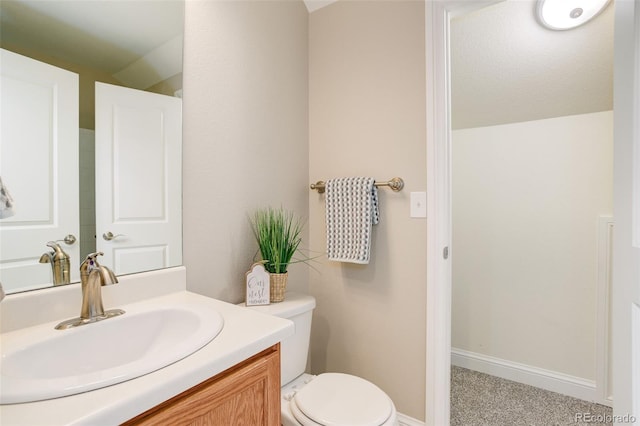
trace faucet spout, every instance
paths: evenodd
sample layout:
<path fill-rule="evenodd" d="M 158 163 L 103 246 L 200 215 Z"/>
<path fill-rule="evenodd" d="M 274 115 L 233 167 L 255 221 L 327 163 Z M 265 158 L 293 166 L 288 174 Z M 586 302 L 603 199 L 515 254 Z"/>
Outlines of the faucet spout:
<path fill-rule="evenodd" d="M 57 325 L 55 329 L 64 329 L 94 322 L 120 315 L 126 313 L 122 310 L 118 309 L 104 311 L 101 292 L 101 287 L 118 283 L 117 278 L 113 272 L 105 266 L 101 266 L 97 261 L 97 257 L 104 254 L 101 252 L 96 252 L 88 255 L 80 268 L 82 293 L 83 297 L 80 317 L 75 319 L 65 321 Z"/>
<path fill-rule="evenodd" d="M 82 283 L 83 295 L 83 299 L 80 318 L 90 321 L 95 318 L 105 316 L 101 293 L 101 287 L 107 285 L 119 283 L 113 272 L 104 266 L 97 266 L 92 271 L 88 273 L 86 281 Z"/>
<path fill-rule="evenodd" d="M 39 263 L 50 263 L 52 268 L 53 276 L 53 285 L 56 286 L 70 283 L 70 257 L 55 241 L 49 241 L 46 246 L 53 248 L 53 252 L 45 252 L 40 258 Z"/>
<path fill-rule="evenodd" d="M 96 318 L 105 316 L 102 300 L 101 291 L 101 286 L 114 284 L 118 282 L 117 278 L 113 272 L 105 266 L 98 265 L 97 257 L 104 254 L 101 252 L 97 252 L 88 255 L 80 268 L 83 299 L 80 318 L 90 322 Z"/>
<path fill-rule="evenodd" d="M 100 266 L 98 269 L 100 276 L 101 281 L 101 285 L 110 285 L 118 283 L 117 277 L 115 275 L 110 269 L 104 266 Z"/>

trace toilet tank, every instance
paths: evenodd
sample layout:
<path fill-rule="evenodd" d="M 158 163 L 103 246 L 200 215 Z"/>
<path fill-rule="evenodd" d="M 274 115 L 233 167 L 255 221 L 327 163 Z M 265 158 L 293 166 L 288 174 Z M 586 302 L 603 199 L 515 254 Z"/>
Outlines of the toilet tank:
<path fill-rule="evenodd" d="M 305 372 L 309 346 L 312 317 L 312 312 L 315 307 L 315 297 L 299 293 L 287 292 L 284 301 L 268 305 L 256 306 L 250 306 L 249 308 L 259 312 L 287 319 L 293 321 L 295 330 L 294 334 L 281 342 L 281 386 L 283 386 Z"/>

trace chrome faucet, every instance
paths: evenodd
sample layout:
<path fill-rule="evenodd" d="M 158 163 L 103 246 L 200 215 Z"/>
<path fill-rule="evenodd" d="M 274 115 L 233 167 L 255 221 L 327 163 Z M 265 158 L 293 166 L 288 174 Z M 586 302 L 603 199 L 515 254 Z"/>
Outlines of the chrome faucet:
<path fill-rule="evenodd" d="M 80 317 L 64 321 L 57 325 L 55 329 L 65 329 L 83 325 L 99 321 L 124 314 L 124 310 L 118 309 L 104 311 L 101 293 L 101 287 L 107 285 L 116 284 L 118 281 L 115 275 L 110 269 L 105 266 L 101 266 L 97 261 L 97 257 L 104 254 L 101 252 L 97 252 L 88 255 L 80 267 L 82 293 L 83 297 Z"/>
<path fill-rule="evenodd" d="M 52 268 L 53 276 L 53 285 L 56 286 L 70 283 L 70 256 L 65 252 L 63 250 L 57 242 L 53 241 L 49 241 L 46 245 L 55 251 L 44 253 L 40 258 L 39 263 L 50 263 Z"/>

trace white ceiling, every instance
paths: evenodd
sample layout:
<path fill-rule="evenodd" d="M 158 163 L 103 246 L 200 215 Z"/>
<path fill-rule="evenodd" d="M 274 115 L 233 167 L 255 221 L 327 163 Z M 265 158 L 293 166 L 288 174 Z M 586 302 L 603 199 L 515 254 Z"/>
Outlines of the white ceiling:
<path fill-rule="evenodd" d="M 305 6 L 306 6 L 309 13 L 314 12 L 314 11 L 326 6 L 338 0 L 304 0 Z"/>
<path fill-rule="evenodd" d="M 45 52 L 62 60 L 113 74 L 126 84 L 128 79 L 136 80 L 137 88 L 145 88 L 182 71 L 182 38 L 184 22 L 184 2 L 180 0 L 147 1 L 117 0 L 0 0 L 0 34 L 3 45 L 16 45 L 24 48 Z M 142 70 L 138 72 L 128 69 L 131 65 Z M 142 79 L 132 74 L 142 74 Z"/>
<path fill-rule="evenodd" d="M 567 31 L 554 31 L 543 28 L 535 19 L 535 0 L 509 0 L 453 20 L 451 32 L 452 40 L 452 125 L 454 129 L 485 126 L 610 110 L 613 106 L 613 38 L 614 8 L 612 2 L 604 12 L 586 25 Z"/>

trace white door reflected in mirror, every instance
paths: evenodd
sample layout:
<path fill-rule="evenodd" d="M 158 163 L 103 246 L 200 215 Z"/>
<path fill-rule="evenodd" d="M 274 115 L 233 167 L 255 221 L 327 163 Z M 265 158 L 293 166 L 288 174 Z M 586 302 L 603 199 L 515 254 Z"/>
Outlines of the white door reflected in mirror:
<path fill-rule="evenodd" d="M 96 233 L 103 236 L 96 241 L 97 251 L 104 252 L 103 264 L 111 268 L 117 275 L 178 265 L 182 264 L 181 223 L 181 145 L 182 101 L 178 98 L 100 83 L 96 84 Z"/>
<path fill-rule="evenodd" d="M 51 264 L 38 262 L 41 256 L 49 251 L 47 242 L 61 240 L 66 235 L 79 235 L 78 178 L 78 114 L 65 114 L 61 112 L 78 110 L 78 75 L 0 48 L 1 78 L 0 175 L 13 200 L 12 215 L 0 220 L 0 278 L 7 293 L 51 286 L 53 281 Z M 79 245 L 74 242 L 61 246 L 71 258 L 71 281 L 79 280 Z"/>

